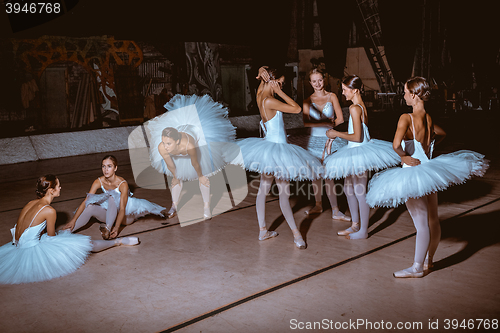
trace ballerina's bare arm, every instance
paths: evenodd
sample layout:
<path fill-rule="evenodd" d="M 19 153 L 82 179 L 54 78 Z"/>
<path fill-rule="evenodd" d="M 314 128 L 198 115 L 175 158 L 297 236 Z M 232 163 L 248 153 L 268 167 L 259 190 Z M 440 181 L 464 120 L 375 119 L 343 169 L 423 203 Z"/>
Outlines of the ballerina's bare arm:
<path fill-rule="evenodd" d="M 431 142 L 434 138 L 435 140 L 435 145 L 439 144 L 442 140 L 443 141 L 446 136 L 446 132 L 439 126 L 435 124 L 433 124 L 433 134 L 431 138 Z"/>
<path fill-rule="evenodd" d="M 84 210 L 86 206 L 86 198 L 80 205 L 73 217 L 63 228 L 64 229 L 68 229 L 72 230 L 78 218 L 82 213 Z M 99 179 L 96 179 L 93 183 L 88 193 L 91 194 L 95 194 L 100 187 L 100 183 Z"/>
<path fill-rule="evenodd" d="M 266 121 L 272 118 L 277 110 L 286 113 L 291 113 L 296 114 L 301 112 L 301 107 L 290 97 L 283 92 L 279 83 L 275 80 L 271 80 L 269 84 L 271 84 L 273 92 L 282 98 L 286 103 L 284 103 L 274 98 L 268 98 L 264 101 L 266 110 L 271 111 L 271 117 L 268 119 Z"/>
<path fill-rule="evenodd" d="M 41 218 L 46 221 L 47 235 L 50 236 L 56 236 L 55 227 L 56 219 L 57 215 L 56 211 L 53 207 L 49 206 L 50 207 L 45 207 L 42 212 L 44 214 L 38 214 L 40 215 L 36 218 Z"/>
<path fill-rule="evenodd" d="M 401 143 L 405 136 L 407 131 L 411 126 L 411 119 L 409 114 L 402 114 L 398 122 L 397 129 L 393 141 L 393 148 L 396 153 L 401 157 L 401 163 L 411 166 L 415 166 L 420 164 L 420 160 L 414 158 L 407 154 L 403 149 Z M 415 133 L 412 134 L 415 136 Z"/>
<path fill-rule="evenodd" d="M 328 124 L 326 124 L 325 120 L 317 121 L 316 122 L 314 118 L 311 118 L 311 113 L 310 109 L 312 102 L 310 97 L 303 101 L 302 113 L 303 111 L 303 122 L 305 127 L 317 127 L 326 126 L 324 125 L 332 126 L 331 122 L 328 122 Z"/>
<path fill-rule="evenodd" d="M 175 179 L 176 177 L 176 167 L 169 153 L 164 148 L 162 143 L 160 143 L 158 147 L 158 150 L 160 154 L 164 160 L 167 166 L 167 167 L 172 174 Z"/>
<path fill-rule="evenodd" d="M 358 142 L 362 142 L 362 135 L 363 131 L 362 126 L 362 113 L 363 111 L 360 106 L 354 105 L 349 108 L 353 125 L 353 131 L 352 135 L 347 132 L 340 132 L 336 130 L 332 129 L 327 131 L 327 135 L 330 139 L 334 139 L 337 137 L 339 137 L 349 141 Z"/>
<path fill-rule="evenodd" d="M 337 119 L 333 120 L 333 127 L 337 126 L 345 122 L 343 115 L 342 109 L 340 105 L 339 101 L 336 95 L 337 94 L 331 93 L 330 96 L 331 96 L 330 99 L 333 106 L 335 112 L 336 118 Z"/>
<path fill-rule="evenodd" d="M 128 183 L 125 181 L 119 185 L 120 197 L 119 210 L 114 224 L 112 229 L 110 235 L 111 238 L 115 238 L 118 234 L 119 228 L 122 223 L 125 219 L 126 217 L 126 208 L 128 200 L 128 196 L 129 188 Z"/>
<path fill-rule="evenodd" d="M 256 95 L 258 95 L 262 90 L 264 86 L 264 83 L 269 81 L 270 77 L 269 74 L 266 69 L 269 66 L 263 66 L 259 68 L 259 71 L 257 76 L 256 79 L 261 80 L 261 82 L 258 88 Z"/>

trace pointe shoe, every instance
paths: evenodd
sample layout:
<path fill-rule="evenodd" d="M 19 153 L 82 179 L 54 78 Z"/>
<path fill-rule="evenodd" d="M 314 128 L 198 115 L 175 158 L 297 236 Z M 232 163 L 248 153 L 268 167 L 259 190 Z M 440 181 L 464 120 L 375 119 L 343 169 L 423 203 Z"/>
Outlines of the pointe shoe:
<path fill-rule="evenodd" d="M 175 205 L 172 205 L 172 206 L 168 212 L 167 213 L 166 218 L 169 219 L 170 219 L 176 216 L 177 215 L 177 211 Z"/>
<path fill-rule="evenodd" d="M 292 231 L 292 232 L 294 236 L 294 243 L 296 247 L 300 249 L 304 249 L 306 248 L 306 244 L 297 228 Z"/>
<path fill-rule="evenodd" d="M 138 237 L 134 237 L 128 236 L 130 237 L 124 237 L 118 238 L 120 246 L 121 245 L 130 246 L 134 246 L 139 244 L 140 242 Z"/>
<path fill-rule="evenodd" d="M 304 212 L 306 216 L 307 215 L 319 214 L 323 212 L 323 210 L 322 206 L 318 205 L 315 205 L 314 207 L 309 210 L 307 210 Z"/>
<path fill-rule="evenodd" d="M 424 276 L 423 266 L 419 264 L 415 263 L 410 267 L 393 273 L 394 278 L 419 278 Z"/>
<path fill-rule="evenodd" d="M 332 210 L 332 219 L 341 221 L 350 222 L 351 220 L 352 219 L 344 214 L 337 208 Z"/>
<path fill-rule="evenodd" d="M 204 207 L 204 212 L 203 216 L 204 220 L 210 220 L 212 217 L 210 210 L 210 207 Z"/>
<path fill-rule="evenodd" d="M 110 239 L 110 235 L 111 231 L 109 230 L 105 224 L 99 227 L 99 229 L 101 233 L 101 235 L 104 240 L 108 240 Z"/>
<path fill-rule="evenodd" d="M 299 249 L 304 249 L 306 248 L 306 244 L 302 237 L 303 236 L 297 236 L 299 237 L 294 237 L 294 242 L 295 246 Z"/>
<path fill-rule="evenodd" d="M 263 236 L 259 236 L 259 241 L 261 241 L 276 237 L 277 235 L 278 237 L 278 233 L 274 231 L 266 231 L 266 232 Z M 261 229 L 262 231 L 265 230 L 265 227 L 263 230 Z"/>
<path fill-rule="evenodd" d="M 347 229 L 340 231 L 339 231 L 336 233 L 340 236 L 346 236 L 352 233 L 359 231 L 360 227 L 360 223 L 358 222 L 352 222 L 352 226 Z"/>

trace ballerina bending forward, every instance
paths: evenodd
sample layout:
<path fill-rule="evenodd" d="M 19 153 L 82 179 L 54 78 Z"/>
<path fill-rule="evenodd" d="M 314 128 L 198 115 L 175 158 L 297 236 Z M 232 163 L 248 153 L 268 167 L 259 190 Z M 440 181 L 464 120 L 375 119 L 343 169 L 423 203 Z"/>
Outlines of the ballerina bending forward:
<path fill-rule="evenodd" d="M 182 95 L 175 95 L 165 106 L 167 112 L 151 120 L 147 124 L 150 134 L 151 145 L 150 154 L 151 165 L 158 171 L 172 177 L 171 186 L 172 206 L 167 215 L 168 219 L 176 216 L 183 185 L 183 181 L 199 180 L 199 186 L 204 204 L 203 211 L 204 220 L 212 217 L 210 209 L 210 184 L 209 177 L 217 173 L 237 156 L 239 152 L 239 148 L 234 142 L 236 134 L 235 129 L 227 118 L 228 110 L 223 105 L 212 100 L 210 96 Z"/>

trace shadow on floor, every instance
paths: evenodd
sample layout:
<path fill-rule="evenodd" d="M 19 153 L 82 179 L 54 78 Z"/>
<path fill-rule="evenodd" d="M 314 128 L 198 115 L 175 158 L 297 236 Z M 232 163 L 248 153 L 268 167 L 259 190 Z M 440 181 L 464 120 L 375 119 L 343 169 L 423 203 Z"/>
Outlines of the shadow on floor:
<path fill-rule="evenodd" d="M 434 263 L 433 271 L 437 271 L 457 264 L 466 260 L 482 249 L 496 244 L 500 242 L 500 210 L 484 214 L 470 215 L 470 214 L 456 218 L 447 219 L 441 223 L 442 229 L 442 235 L 441 240 L 445 239 L 454 242 L 465 244 L 463 248 L 458 252 Z"/>

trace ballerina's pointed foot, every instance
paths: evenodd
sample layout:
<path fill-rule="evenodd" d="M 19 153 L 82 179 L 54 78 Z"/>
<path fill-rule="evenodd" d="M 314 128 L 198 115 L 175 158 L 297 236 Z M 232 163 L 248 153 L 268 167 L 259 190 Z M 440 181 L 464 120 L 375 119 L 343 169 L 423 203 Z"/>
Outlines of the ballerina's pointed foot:
<path fill-rule="evenodd" d="M 356 231 L 358 232 L 351 233 L 345 236 L 346 239 L 354 240 L 359 239 L 367 239 L 368 237 L 368 233 L 366 232 Z"/>
<path fill-rule="evenodd" d="M 265 228 L 260 228 L 259 241 L 261 241 L 276 237 L 278 236 L 278 233 L 275 231 L 269 231 Z"/>
<path fill-rule="evenodd" d="M 305 214 L 308 215 L 319 214 L 323 212 L 323 209 L 321 205 L 316 204 L 313 208 L 310 209 L 305 211 Z"/>
<path fill-rule="evenodd" d="M 356 232 L 359 231 L 360 227 L 360 223 L 358 222 L 352 222 L 352 226 L 347 229 L 340 231 L 339 231 L 336 233 L 340 236 L 346 236 L 348 235 Z"/>
<path fill-rule="evenodd" d="M 109 230 L 105 224 L 99 227 L 99 229 L 101 233 L 102 238 L 105 240 L 109 240 L 110 238 L 111 231 Z"/>
<path fill-rule="evenodd" d="M 419 278 L 424 276 L 423 264 L 414 263 L 411 267 L 395 272 L 393 274 L 395 278 Z"/>
<path fill-rule="evenodd" d="M 138 245 L 140 242 L 138 237 L 134 237 L 128 236 L 130 237 L 123 237 L 116 239 L 119 241 L 119 245 L 132 246 Z"/>
<path fill-rule="evenodd" d="M 342 213 L 338 208 L 336 208 L 332 210 L 332 219 L 341 221 L 350 222 L 351 220 L 351 218 Z"/>

